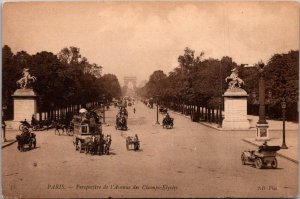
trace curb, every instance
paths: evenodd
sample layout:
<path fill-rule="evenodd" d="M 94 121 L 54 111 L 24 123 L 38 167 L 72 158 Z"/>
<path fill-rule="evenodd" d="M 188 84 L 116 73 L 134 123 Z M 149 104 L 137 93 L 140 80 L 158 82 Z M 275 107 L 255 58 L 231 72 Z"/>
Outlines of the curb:
<path fill-rule="evenodd" d="M 18 141 L 16 140 L 13 141 L 8 143 L 1 146 L 2 148 L 2 149 L 11 145 L 15 143 L 16 142 Z"/>
<path fill-rule="evenodd" d="M 251 129 L 227 129 L 219 128 L 210 124 L 206 122 L 203 122 L 199 121 L 201 122 L 196 122 L 194 123 L 198 123 L 210 128 L 220 131 L 256 131 L 256 128 L 254 127 L 249 128 Z M 176 112 L 172 110 L 168 110 L 171 112 L 177 115 L 183 116 L 184 117 L 188 119 L 190 119 L 190 117 L 180 113 Z M 269 128 L 269 130 L 274 131 L 282 131 L 282 129 L 274 128 L 275 129 Z M 285 130 L 293 131 L 297 131 L 300 129 L 296 129 L 292 128 L 291 129 L 287 129 Z"/>
<path fill-rule="evenodd" d="M 278 151 L 277 154 L 277 155 L 284 158 L 297 164 L 298 164 L 300 163 L 296 160 L 292 158 L 291 158 L 279 153 Z M 243 141 L 250 144 L 258 147 L 260 145 L 251 142 L 251 141 L 246 140 L 244 139 L 241 140 Z"/>

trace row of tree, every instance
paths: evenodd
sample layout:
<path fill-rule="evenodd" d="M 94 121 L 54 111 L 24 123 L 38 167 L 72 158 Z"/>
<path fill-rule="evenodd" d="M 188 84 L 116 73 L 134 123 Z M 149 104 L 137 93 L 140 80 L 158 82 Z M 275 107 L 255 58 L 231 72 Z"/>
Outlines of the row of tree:
<path fill-rule="evenodd" d="M 76 47 L 63 48 L 57 55 L 50 52 L 42 51 L 30 56 L 26 51 L 21 51 L 14 54 L 11 50 L 9 46 L 5 45 L 2 50 L 2 62 L 3 66 L 2 73 L 2 104 L 7 107 L 7 116 L 12 119 L 13 103 L 12 95 L 17 88 L 16 81 L 22 77 L 23 68 L 29 68 L 30 74 L 37 77 L 37 81 L 32 85 L 34 90 L 38 96 L 38 111 L 46 111 L 52 108 L 63 107 L 72 104 L 85 104 L 88 102 L 99 101 L 104 99 L 109 100 L 112 98 L 119 98 L 121 95 L 121 88 L 118 80 L 116 76 L 112 74 L 108 74 L 102 75 L 102 66 L 89 63 L 87 59 L 80 54 L 80 49 Z"/>
<path fill-rule="evenodd" d="M 243 88 L 249 93 L 248 105 L 258 106 L 257 102 L 258 98 L 258 71 L 257 67 L 248 67 L 244 64 L 238 65 L 230 57 L 226 56 L 220 60 L 211 58 L 203 59 L 204 54 L 202 51 L 197 57 L 194 50 L 186 48 L 183 55 L 178 56 L 178 61 L 179 65 L 171 72 L 167 75 L 161 70 L 154 71 L 146 85 L 138 90 L 138 94 L 145 98 L 149 98 L 157 96 L 163 102 L 182 103 L 190 105 L 209 106 L 216 108 L 219 106 L 220 97 L 228 87 L 225 78 L 230 75 L 233 68 L 237 68 L 239 72 L 239 77 L 244 80 L 245 84 Z M 291 120 L 298 120 L 298 106 L 299 62 L 299 51 L 291 51 L 285 54 L 274 54 L 265 67 L 266 92 L 268 97 L 268 108 L 270 117 L 279 119 L 281 116 L 281 104 L 282 98 L 285 98 L 287 103 L 287 117 Z"/>

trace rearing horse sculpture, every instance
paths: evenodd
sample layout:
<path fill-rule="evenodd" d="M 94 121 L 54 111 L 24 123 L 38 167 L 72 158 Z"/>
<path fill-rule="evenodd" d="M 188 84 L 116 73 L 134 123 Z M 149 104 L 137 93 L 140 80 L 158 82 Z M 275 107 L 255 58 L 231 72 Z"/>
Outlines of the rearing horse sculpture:
<path fill-rule="evenodd" d="M 37 78 L 35 76 L 31 76 L 29 73 L 29 69 L 28 68 L 24 68 L 22 73 L 23 75 L 23 77 L 16 82 L 18 86 L 19 84 L 20 86 L 20 88 L 25 89 L 30 87 L 29 82 L 35 82 Z"/>
<path fill-rule="evenodd" d="M 234 70 L 230 70 L 232 71 L 231 75 L 225 78 L 226 83 L 228 80 L 232 80 L 228 83 L 229 89 L 240 87 L 239 88 L 243 85 L 244 85 L 244 81 L 238 77 L 238 73 L 236 68 L 232 69 Z"/>

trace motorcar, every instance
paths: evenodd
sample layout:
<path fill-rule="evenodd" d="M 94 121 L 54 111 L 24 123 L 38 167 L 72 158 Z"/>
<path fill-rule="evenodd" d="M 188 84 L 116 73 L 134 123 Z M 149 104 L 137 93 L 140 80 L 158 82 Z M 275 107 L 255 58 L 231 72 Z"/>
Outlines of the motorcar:
<path fill-rule="evenodd" d="M 259 169 L 266 167 L 271 166 L 271 168 L 276 169 L 278 166 L 278 162 L 276 156 L 278 149 L 279 151 L 281 147 L 279 146 L 268 146 L 265 141 L 265 143 L 264 144 L 258 147 L 258 149 L 254 150 L 250 150 L 250 149 L 243 151 L 241 157 L 241 161 L 243 165 L 249 164 L 254 166 Z"/>

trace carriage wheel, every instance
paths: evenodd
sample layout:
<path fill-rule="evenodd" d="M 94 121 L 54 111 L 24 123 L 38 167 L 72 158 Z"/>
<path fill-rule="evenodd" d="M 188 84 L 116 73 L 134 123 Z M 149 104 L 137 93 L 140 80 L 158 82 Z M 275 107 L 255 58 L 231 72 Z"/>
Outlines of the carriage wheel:
<path fill-rule="evenodd" d="M 242 165 L 245 165 L 246 163 L 246 158 L 244 152 L 241 156 Z"/>
<path fill-rule="evenodd" d="M 278 167 L 278 163 L 276 158 L 272 161 L 271 166 L 274 170 L 275 169 Z"/>
<path fill-rule="evenodd" d="M 261 158 L 257 158 L 255 161 L 255 164 L 256 168 L 261 169 L 263 165 L 262 159 Z"/>
<path fill-rule="evenodd" d="M 24 127 L 24 125 L 22 124 L 19 125 L 19 130 L 22 131 Z"/>

